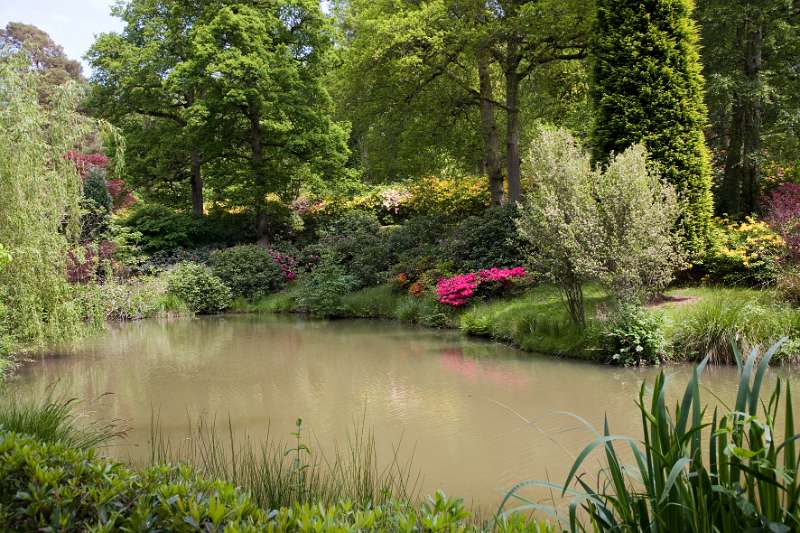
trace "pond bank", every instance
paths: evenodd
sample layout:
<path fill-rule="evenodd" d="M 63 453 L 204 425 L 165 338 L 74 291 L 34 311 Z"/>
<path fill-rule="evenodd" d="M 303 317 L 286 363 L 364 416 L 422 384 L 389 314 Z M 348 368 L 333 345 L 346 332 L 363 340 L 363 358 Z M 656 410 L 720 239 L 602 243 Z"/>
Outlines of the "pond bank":
<path fill-rule="evenodd" d="M 608 297 L 592 287 L 585 291 L 585 302 L 589 319 L 586 329 L 578 329 L 570 321 L 558 290 L 550 285 L 531 288 L 521 295 L 494 301 L 477 303 L 461 309 L 448 308 L 439 304 L 430 297 L 417 297 L 397 292 L 390 284 L 360 290 L 342 297 L 338 311 L 332 318 L 386 318 L 433 327 L 457 329 L 469 335 L 493 339 L 530 352 L 595 361 L 602 359 L 601 346 L 604 333 L 603 322 L 609 311 Z M 730 339 L 736 339 L 745 351 L 754 346 L 767 346 L 784 337 L 788 337 L 775 362 L 796 362 L 800 355 L 800 310 L 780 303 L 774 291 L 743 288 L 705 287 L 688 287 L 669 290 L 662 301 L 646 307 L 646 314 L 658 317 L 667 348 L 665 360 L 678 362 L 699 361 L 709 353 L 713 363 L 733 363 L 734 359 L 730 344 Z M 260 313 L 297 313 L 303 311 L 292 288 L 254 302 L 236 301 L 231 310 L 235 312 Z"/>

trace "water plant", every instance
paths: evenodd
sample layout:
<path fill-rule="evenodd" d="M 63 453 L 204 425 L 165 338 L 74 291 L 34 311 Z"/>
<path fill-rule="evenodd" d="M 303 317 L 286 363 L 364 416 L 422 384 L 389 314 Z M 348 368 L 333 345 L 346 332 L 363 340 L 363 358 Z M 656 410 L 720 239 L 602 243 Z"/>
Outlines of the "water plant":
<path fill-rule="evenodd" d="M 537 481 L 523 481 L 508 491 L 498 514 L 503 517 L 512 510 L 544 508 L 519 494 L 525 486 L 545 486 L 570 496 L 568 524 L 571 531 L 685 531 L 697 532 L 760 531 L 787 532 L 800 528 L 800 479 L 798 475 L 798 441 L 800 434 L 796 435 L 791 390 L 788 384 L 778 380 L 769 396 L 761 398 L 770 361 L 780 348 L 780 341 L 760 357 L 755 348 L 744 361 L 734 345 L 734 352 L 740 378 L 734 406 L 728 407 L 720 400 L 709 416 L 708 407 L 702 403 L 700 379 L 709 357 L 696 367 L 679 403 L 670 409 L 667 405 L 665 373 L 661 372 L 650 389 L 646 384 L 641 386 L 638 404 L 641 412 L 643 441 L 612 433 L 607 420 L 595 439 L 579 453 L 563 485 Z M 604 452 L 603 465 L 593 486 L 580 471 L 594 450 Z M 624 454 L 617 450 L 616 443 L 630 448 L 635 465 L 627 467 Z M 510 509 L 511 502 L 519 502 L 520 506 Z M 548 511 L 558 514 L 551 506 Z"/>

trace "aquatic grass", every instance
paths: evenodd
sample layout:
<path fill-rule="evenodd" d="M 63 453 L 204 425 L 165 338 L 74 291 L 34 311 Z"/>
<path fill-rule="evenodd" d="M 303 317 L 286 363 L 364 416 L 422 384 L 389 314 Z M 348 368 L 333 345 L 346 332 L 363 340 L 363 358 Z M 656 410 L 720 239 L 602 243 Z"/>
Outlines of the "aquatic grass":
<path fill-rule="evenodd" d="M 667 312 L 667 336 L 671 343 L 675 359 L 680 354 L 687 360 L 697 361 L 708 355 L 712 363 L 733 365 L 735 358 L 730 339 L 734 339 L 746 350 L 759 346 L 768 346 L 784 335 L 792 337 L 800 336 L 800 312 L 786 305 L 776 303 L 772 292 L 746 291 L 746 297 L 742 297 L 742 291 L 716 290 L 706 294 L 698 301 L 681 308 L 673 308 Z M 776 360 L 793 360 L 800 356 L 794 343 L 789 343 L 776 356 Z"/>
<path fill-rule="evenodd" d="M 643 441 L 613 434 L 607 419 L 601 433 L 580 452 L 562 486 L 540 481 L 522 482 L 508 492 L 498 511 L 498 516 L 505 516 L 515 510 L 545 507 L 522 496 L 520 490 L 529 485 L 548 486 L 571 498 L 568 510 L 569 531 L 655 531 L 728 532 L 749 530 L 785 532 L 800 529 L 800 480 L 798 476 L 798 453 L 791 390 L 788 384 L 778 380 L 769 396 L 763 397 L 762 390 L 771 359 L 781 349 L 778 342 L 761 357 L 756 349 L 744 361 L 736 348 L 732 348 L 740 378 L 734 407 L 715 407 L 710 418 L 701 398 L 700 377 L 710 358 L 705 358 L 695 369 L 680 402 L 670 409 L 667 405 L 665 373 L 661 372 L 650 389 L 645 383 L 640 390 L 638 404 L 641 413 Z M 603 453 L 603 466 L 593 486 L 580 469 L 594 451 Z M 628 466 L 614 444 L 629 448 L 636 465 Z"/>
<path fill-rule="evenodd" d="M 75 412 L 78 402 L 75 398 L 59 398 L 51 389 L 42 399 L 33 399 L 11 390 L 4 386 L 0 386 L 0 427 L 3 431 L 26 434 L 45 442 L 60 442 L 70 447 L 83 449 L 92 448 L 106 444 L 116 438 L 124 435 L 125 431 L 116 420 L 89 422 Z"/>
<path fill-rule="evenodd" d="M 397 293 L 391 285 L 386 284 L 373 287 L 369 287 L 343 296 L 342 301 L 343 315 L 351 317 L 395 318 L 397 308 L 404 296 Z"/>
<path fill-rule="evenodd" d="M 364 429 L 364 425 L 354 424 L 345 448 L 336 448 L 330 455 L 322 452 L 320 443 L 308 444 L 301 426 L 292 435 L 294 443 L 273 438 L 269 431 L 263 440 L 256 441 L 249 434 L 237 438 L 229 421 L 226 430 L 219 432 L 215 419 L 201 418 L 191 424 L 187 438 L 175 443 L 166 438 L 160 428 L 158 418 L 154 416 L 151 422 L 151 451 L 149 464 L 186 463 L 206 477 L 225 480 L 247 491 L 259 506 L 271 509 L 298 504 L 314 503 L 327 505 L 346 500 L 361 508 L 372 507 L 394 501 L 415 501 L 418 496 L 418 476 L 413 475 L 411 460 L 405 464 L 400 462 L 396 451 L 386 467 L 379 466 L 374 434 Z"/>

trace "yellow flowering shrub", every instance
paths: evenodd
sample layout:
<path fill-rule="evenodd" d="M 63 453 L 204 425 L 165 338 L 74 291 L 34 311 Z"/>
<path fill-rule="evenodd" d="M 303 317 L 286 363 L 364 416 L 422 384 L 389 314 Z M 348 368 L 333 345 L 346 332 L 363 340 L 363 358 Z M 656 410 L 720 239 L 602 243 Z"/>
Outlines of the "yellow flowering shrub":
<path fill-rule="evenodd" d="M 737 222 L 722 218 L 715 219 L 712 229 L 712 244 L 703 264 L 706 281 L 710 281 L 746 285 L 764 285 L 774 283 L 778 270 L 778 263 L 785 254 L 786 248 L 784 240 L 764 222 L 748 216 L 743 222 Z"/>

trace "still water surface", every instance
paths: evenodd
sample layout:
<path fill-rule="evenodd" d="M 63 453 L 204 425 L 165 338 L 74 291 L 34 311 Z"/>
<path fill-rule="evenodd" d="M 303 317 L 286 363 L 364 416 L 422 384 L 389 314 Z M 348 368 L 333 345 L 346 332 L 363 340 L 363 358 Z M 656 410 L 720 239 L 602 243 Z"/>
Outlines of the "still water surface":
<path fill-rule="evenodd" d="M 55 383 L 58 391 L 85 401 L 81 406 L 89 417 L 124 420 L 131 429 L 126 437 L 109 450 L 116 458 L 142 461 L 149 457 L 150 422 L 157 411 L 163 434 L 177 442 L 189 435 L 190 422 L 202 415 L 213 417 L 227 430 L 228 418 L 235 432 L 257 438 L 269 433 L 288 437 L 298 416 L 311 433 L 310 445 L 331 450 L 335 443 L 345 444 L 354 424 L 362 422 L 374 431 L 381 460 L 388 462 L 398 445 L 400 461 L 413 460 L 413 470 L 421 472 L 419 487 L 423 494 L 440 488 L 483 508 L 495 506 L 506 488 L 523 479 L 549 479 L 562 483 L 574 457 L 593 438 L 592 432 L 564 412 L 574 413 L 600 429 L 607 414 L 614 434 L 638 435 L 640 420 L 635 402 L 641 382 L 654 379 L 656 369 L 622 369 L 527 354 L 502 345 L 466 338 L 455 332 L 411 327 L 392 322 L 372 321 L 310 321 L 292 317 L 256 316 L 225 317 L 136 322 L 118 326 L 59 357 L 47 358 L 22 368 L 15 385 L 38 394 Z M 737 376 L 733 368 L 712 368 L 704 376 L 703 385 L 725 399 L 733 399 Z M 667 367 L 676 398 L 690 375 L 689 366 Z M 771 375 L 788 374 L 788 370 L 774 370 Z"/>

